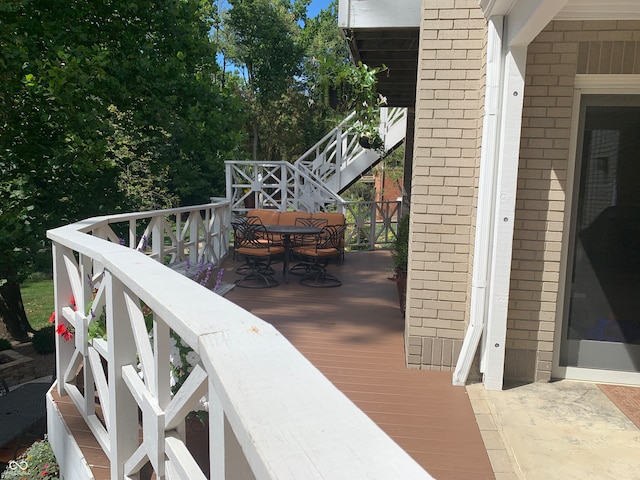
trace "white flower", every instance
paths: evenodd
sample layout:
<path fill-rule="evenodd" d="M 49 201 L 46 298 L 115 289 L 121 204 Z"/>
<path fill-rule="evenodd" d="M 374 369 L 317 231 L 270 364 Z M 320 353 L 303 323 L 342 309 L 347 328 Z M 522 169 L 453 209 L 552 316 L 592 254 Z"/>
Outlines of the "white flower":
<path fill-rule="evenodd" d="M 186 356 L 186 361 L 189 365 L 194 366 L 198 363 L 200 362 L 200 358 L 198 354 L 194 351 L 190 351 Z"/>
<path fill-rule="evenodd" d="M 169 354 L 169 358 L 172 365 L 177 368 L 181 368 L 183 366 L 179 351 L 176 347 L 176 349 L 171 349 Z"/>
<path fill-rule="evenodd" d="M 200 400 L 199 403 L 203 410 L 207 412 L 209 411 L 209 405 L 208 398 L 205 394 Z"/>

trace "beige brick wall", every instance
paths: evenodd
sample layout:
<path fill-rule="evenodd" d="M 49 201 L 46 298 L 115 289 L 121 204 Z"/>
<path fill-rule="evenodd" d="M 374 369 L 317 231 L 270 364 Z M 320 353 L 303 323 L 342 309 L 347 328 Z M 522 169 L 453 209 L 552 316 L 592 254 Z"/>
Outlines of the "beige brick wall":
<path fill-rule="evenodd" d="M 481 128 L 481 115 L 483 95 L 486 25 L 476 0 L 429 0 L 423 11 L 419 60 L 419 78 L 417 90 L 416 123 L 411 206 L 412 222 L 409 284 L 410 294 L 407 312 L 406 340 L 409 365 L 415 368 L 450 370 L 454 368 L 461 346 L 468 319 L 476 190 Z"/>
<path fill-rule="evenodd" d="M 516 209 L 516 216 L 506 351 L 505 377 L 523 380 L 548 381 L 551 376 L 553 346 L 558 296 L 561 291 L 560 278 L 560 256 L 564 237 L 565 203 L 568 182 L 574 181 L 567 178 L 575 73 L 620 74 L 640 72 L 640 22 L 620 21 L 566 22 L 551 22 L 529 47 L 528 52 Z"/>
<path fill-rule="evenodd" d="M 409 366 L 415 368 L 450 370 L 454 368 L 468 322 L 480 148 L 486 57 L 486 24 L 475 0 L 429 0 L 423 11 L 416 112 L 416 127 L 412 189 L 412 222 L 406 345 Z M 574 77 L 576 73 L 620 74 L 640 72 L 640 22 L 630 21 L 552 22 L 531 44 L 528 51 L 514 239 L 505 367 L 505 378 L 544 381 L 550 380 L 560 281 L 560 258 L 563 235 Z"/>

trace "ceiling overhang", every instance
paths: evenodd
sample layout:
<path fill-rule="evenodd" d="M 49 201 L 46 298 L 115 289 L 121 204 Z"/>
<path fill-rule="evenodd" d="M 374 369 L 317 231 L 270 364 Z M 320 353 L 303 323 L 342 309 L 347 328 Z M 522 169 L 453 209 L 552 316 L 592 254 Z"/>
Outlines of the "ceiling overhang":
<path fill-rule="evenodd" d="M 485 18 L 493 16 L 507 16 L 519 3 L 546 4 L 553 9 L 555 5 L 561 6 L 555 20 L 570 20 L 574 21 L 585 20 L 635 20 L 640 19 L 640 3 L 636 0 L 479 0 L 479 4 L 483 11 Z"/>
<path fill-rule="evenodd" d="M 486 19 L 499 16 L 505 18 L 508 32 L 504 43 L 509 46 L 526 46 L 553 20 L 583 21 L 587 20 L 640 20 L 640 2 L 636 0 L 479 0 L 479 4 Z"/>
<path fill-rule="evenodd" d="M 387 66 L 388 70 L 378 75 L 378 91 L 387 98 L 389 106 L 413 107 L 415 105 L 422 0 L 339 0 L 338 25 L 347 40 L 354 62 L 361 61 L 371 67 Z M 640 20 L 640 0 L 477 0 L 486 19 L 497 16 L 504 17 L 507 28 L 507 37 L 503 39 L 506 46 L 527 46 L 552 20 Z"/>

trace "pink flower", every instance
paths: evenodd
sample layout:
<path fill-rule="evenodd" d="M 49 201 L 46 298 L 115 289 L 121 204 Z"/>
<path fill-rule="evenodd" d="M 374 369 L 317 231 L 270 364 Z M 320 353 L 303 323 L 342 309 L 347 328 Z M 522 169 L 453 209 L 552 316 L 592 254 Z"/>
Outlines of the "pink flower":
<path fill-rule="evenodd" d="M 58 325 L 58 326 L 56 329 L 56 333 L 60 335 L 63 335 L 66 331 L 67 333 L 66 325 L 62 323 Z"/>
<path fill-rule="evenodd" d="M 49 323 L 54 323 L 55 321 L 55 312 L 52 312 L 51 316 L 49 318 Z"/>

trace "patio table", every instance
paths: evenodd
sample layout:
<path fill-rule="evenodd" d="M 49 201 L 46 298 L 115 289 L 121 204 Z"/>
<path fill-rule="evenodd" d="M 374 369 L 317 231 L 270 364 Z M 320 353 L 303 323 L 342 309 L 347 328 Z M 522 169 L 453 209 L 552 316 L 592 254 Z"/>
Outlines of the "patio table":
<path fill-rule="evenodd" d="M 29 383 L 21 386 L 0 397 L 0 448 L 5 446 L 12 441 L 16 439 L 33 427 L 40 421 L 44 419 L 46 415 L 45 395 L 50 387 L 50 383 Z"/>
<path fill-rule="evenodd" d="M 291 246 L 291 235 L 316 235 L 320 233 L 321 229 L 316 227 L 303 225 L 264 225 L 266 231 L 271 234 L 278 234 L 282 236 L 285 250 L 283 272 L 283 276 L 285 283 L 289 283 L 289 262 Z"/>

